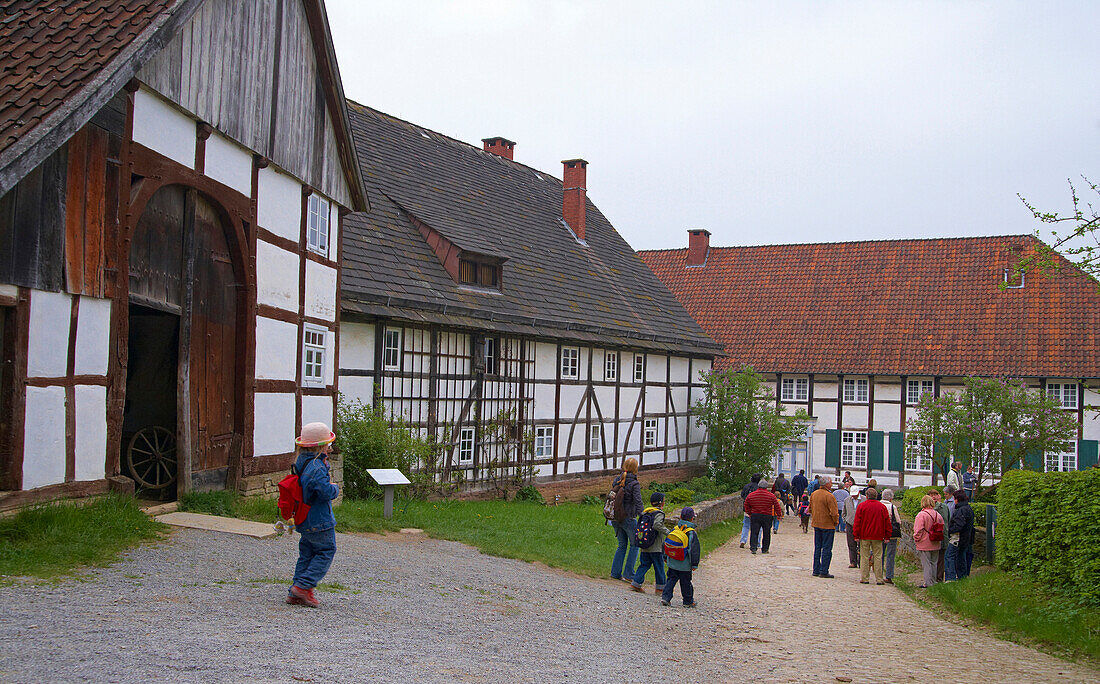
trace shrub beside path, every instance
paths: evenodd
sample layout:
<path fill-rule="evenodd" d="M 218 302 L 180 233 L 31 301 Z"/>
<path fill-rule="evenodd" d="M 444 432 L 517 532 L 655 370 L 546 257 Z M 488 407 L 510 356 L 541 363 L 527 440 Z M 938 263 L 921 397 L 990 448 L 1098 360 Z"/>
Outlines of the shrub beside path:
<path fill-rule="evenodd" d="M 412 535 L 366 536 L 338 534 L 338 552 L 318 611 L 284 604 L 285 584 L 296 556 L 297 536 L 260 540 L 200 530 L 175 530 L 166 541 L 131 550 L 118 564 L 57 582 L 0 584 L 0 682 L 75 681 L 131 682 L 318 681 L 353 682 L 398 675 L 409 681 L 535 681 L 834 682 L 839 675 L 859 682 L 952 681 L 955 669 L 987 681 L 1097 681 L 1098 672 L 938 620 L 912 604 L 895 588 L 859 585 L 853 571 L 836 567 L 838 578 L 824 581 L 808 575 L 811 539 L 786 522 L 769 555 L 750 555 L 733 543 L 709 555 L 697 577 L 698 608 L 662 607 L 654 595 L 630 592 L 622 582 L 579 577 L 519 561 L 488 557 L 465 545 Z"/>

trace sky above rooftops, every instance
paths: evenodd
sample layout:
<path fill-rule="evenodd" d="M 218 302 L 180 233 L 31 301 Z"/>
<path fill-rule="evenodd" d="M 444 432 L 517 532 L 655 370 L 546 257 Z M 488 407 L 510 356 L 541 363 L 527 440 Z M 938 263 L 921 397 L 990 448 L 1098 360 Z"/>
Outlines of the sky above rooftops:
<path fill-rule="evenodd" d="M 1040 227 L 1017 197 L 1017 192 L 1047 211 L 1071 210 L 1067 177 L 1081 185 L 1081 174 L 1100 181 L 1100 96 L 1095 70 L 1100 61 L 1100 2 L 743 2 L 481 1 L 406 0 L 386 3 L 326 0 L 346 95 L 371 107 L 480 147 L 482 137 L 502 136 L 516 141 L 515 160 L 561 178 L 561 159 L 588 159 L 588 194 L 635 249 L 685 248 L 688 228 L 707 228 L 714 246 L 1030 233 Z"/>

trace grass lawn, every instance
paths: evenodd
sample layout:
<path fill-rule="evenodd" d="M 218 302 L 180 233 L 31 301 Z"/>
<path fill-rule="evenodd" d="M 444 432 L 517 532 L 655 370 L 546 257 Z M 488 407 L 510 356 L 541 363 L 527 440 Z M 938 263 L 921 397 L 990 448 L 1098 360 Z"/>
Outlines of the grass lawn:
<path fill-rule="evenodd" d="M 926 591 L 909 582 L 904 571 L 895 576 L 896 585 L 923 606 L 941 615 L 945 608 L 978 624 L 989 627 L 1000 637 L 1035 647 L 1059 656 L 1091 661 L 1095 665 L 1100 663 L 1100 608 L 1074 605 L 1071 601 L 1045 590 L 1042 586 L 1025 577 L 995 568 L 956 582 L 936 584 Z M 918 570 L 907 561 L 902 567 L 908 572 Z"/>
<path fill-rule="evenodd" d="M 615 534 L 605 523 L 600 506 L 568 503 L 550 506 L 527 502 L 481 501 L 395 501 L 393 519 L 383 521 L 381 501 L 347 501 L 335 508 L 338 530 L 342 532 L 383 532 L 412 527 L 422 529 L 432 537 L 466 543 L 489 555 L 532 561 L 594 577 L 608 576 L 616 545 Z M 276 515 L 274 502 L 270 499 L 239 499 L 222 514 L 273 523 Z M 699 534 L 704 555 L 741 531 L 741 518 L 714 525 Z M 203 505 L 203 494 L 186 501 L 188 511 L 214 512 Z"/>
<path fill-rule="evenodd" d="M 30 576 L 47 578 L 65 574 L 82 565 L 103 566 L 113 561 L 120 552 L 142 541 L 154 538 L 167 527 L 152 520 L 141 511 L 133 498 L 117 495 L 108 495 L 86 503 L 55 503 L 26 509 L 12 517 L 0 520 L 0 576 Z"/>

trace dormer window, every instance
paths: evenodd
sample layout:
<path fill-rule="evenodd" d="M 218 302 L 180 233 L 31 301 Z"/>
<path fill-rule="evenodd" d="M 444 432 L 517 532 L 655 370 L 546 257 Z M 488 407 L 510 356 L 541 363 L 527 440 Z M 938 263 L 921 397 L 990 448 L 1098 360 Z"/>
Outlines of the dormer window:
<path fill-rule="evenodd" d="M 1025 281 L 1025 272 L 1021 269 L 1006 269 L 1003 270 L 1005 287 L 1012 289 L 1020 289 L 1024 287 Z"/>
<path fill-rule="evenodd" d="M 499 289 L 500 277 L 500 265 L 483 262 L 468 258 L 464 258 L 459 260 L 459 279 L 462 284 L 472 286 Z"/>

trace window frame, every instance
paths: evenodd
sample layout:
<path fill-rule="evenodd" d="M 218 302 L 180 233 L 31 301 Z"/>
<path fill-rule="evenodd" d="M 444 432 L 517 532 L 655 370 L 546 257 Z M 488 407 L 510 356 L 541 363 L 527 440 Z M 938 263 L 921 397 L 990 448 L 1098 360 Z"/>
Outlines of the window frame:
<path fill-rule="evenodd" d="M 602 454 L 602 424 L 598 423 L 594 423 L 589 426 L 589 455 L 597 455 Z"/>
<path fill-rule="evenodd" d="M 809 382 L 808 378 L 794 377 L 782 377 L 780 384 L 780 401 L 795 403 L 803 403 L 808 402 L 809 390 Z"/>
<path fill-rule="evenodd" d="M 554 458 L 554 426 L 536 426 L 535 430 L 534 453 L 535 458 Z"/>
<path fill-rule="evenodd" d="M 386 327 L 383 332 L 382 370 L 390 370 L 399 371 L 401 368 L 403 340 L 403 329 Z M 397 345 L 390 347 L 391 338 L 391 333 Z M 390 358 L 391 351 L 397 359 L 391 363 Z"/>
<path fill-rule="evenodd" d="M 645 384 L 646 359 L 646 355 L 643 353 L 635 353 L 633 363 L 633 379 L 635 384 Z"/>
<path fill-rule="evenodd" d="M 308 251 L 318 254 L 327 258 L 330 252 L 331 240 L 331 202 L 317 193 L 310 193 L 307 205 L 306 238 Z"/>
<path fill-rule="evenodd" d="M 906 472 L 931 472 L 934 460 L 933 446 L 928 439 L 910 435 L 906 435 L 905 442 L 904 465 Z M 911 454 L 914 448 L 921 449 L 924 453 Z M 926 463 L 928 467 L 921 467 Z M 916 464 L 911 466 L 911 462 Z"/>
<path fill-rule="evenodd" d="M 1044 472 L 1073 472 L 1077 471 L 1079 462 L 1078 443 L 1074 440 L 1069 442 L 1071 450 L 1062 452 L 1044 452 Z M 1052 458 L 1057 467 L 1052 469 Z M 1072 467 L 1067 466 L 1072 462 Z"/>
<path fill-rule="evenodd" d="M 459 466 L 473 465 L 476 446 L 476 429 L 472 426 L 464 426 L 460 430 L 457 462 Z"/>
<path fill-rule="evenodd" d="M 1076 383 L 1047 383 L 1047 396 L 1055 401 L 1061 409 L 1077 410 L 1078 406 L 1078 389 Z M 1071 399 L 1072 405 L 1066 402 L 1067 397 Z"/>
<path fill-rule="evenodd" d="M 560 374 L 562 379 L 574 380 L 579 379 L 579 347 L 573 346 L 562 346 L 560 360 Z"/>
<path fill-rule="evenodd" d="M 301 344 L 302 352 L 301 386 L 306 387 L 324 387 L 327 356 L 328 329 L 317 325 L 307 323 L 303 325 Z M 317 375 L 311 375 L 307 370 L 312 367 L 316 367 Z M 310 337 L 320 335 L 320 342 L 311 341 Z"/>
<path fill-rule="evenodd" d="M 908 379 L 906 385 L 906 404 L 910 406 L 917 405 L 920 401 L 924 394 L 934 394 L 934 380 L 928 379 Z M 916 398 L 914 398 L 913 393 L 914 387 L 916 390 Z"/>
<path fill-rule="evenodd" d="M 868 464 L 868 431 L 842 430 L 841 435 L 841 468 L 856 469 L 866 469 Z M 862 447 L 862 465 L 858 459 Z M 853 436 L 850 441 L 847 436 Z"/>
<path fill-rule="evenodd" d="M 500 347 L 499 338 L 488 336 L 483 339 L 483 355 L 484 373 L 491 375 L 500 375 Z"/>
<path fill-rule="evenodd" d="M 643 421 L 643 436 L 642 445 L 644 449 L 654 449 L 659 448 L 658 431 L 658 418 L 645 418 Z"/>
<path fill-rule="evenodd" d="M 502 268 L 500 264 L 473 257 L 473 255 L 467 253 L 459 258 L 457 280 L 460 285 L 498 291 L 501 290 Z"/>
<path fill-rule="evenodd" d="M 865 378 L 845 378 L 842 387 L 842 395 L 844 404 L 865 404 L 869 402 L 869 380 Z M 852 387 L 851 398 L 849 395 L 849 387 Z"/>
<path fill-rule="evenodd" d="M 611 351 L 605 352 L 604 379 L 607 382 L 616 382 L 618 379 L 618 353 Z"/>

